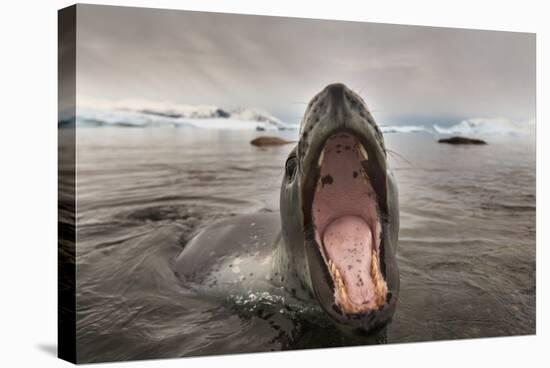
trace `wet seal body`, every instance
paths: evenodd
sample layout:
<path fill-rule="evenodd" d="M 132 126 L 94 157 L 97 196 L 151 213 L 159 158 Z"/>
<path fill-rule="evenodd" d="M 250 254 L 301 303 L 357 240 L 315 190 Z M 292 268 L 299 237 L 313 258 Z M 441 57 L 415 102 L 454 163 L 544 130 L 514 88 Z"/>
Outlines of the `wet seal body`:
<path fill-rule="evenodd" d="M 176 260 L 175 268 L 181 280 L 203 294 L 222 297 L 253 292 L 262 292 L 273 297 L 282 297 L 285 302 L 298 302 L 318 306 L 340 329 L 370 334 L 380 330 L 391 320 L 395 310 L 399 288 L 399 275 L 396 258 L 399 224 L 399 213 L 396 183 L 386 160 L 386 152 L 382 134 L 361 97 L 342 84 L 331 84 L 315 96 L 309 104 L 301 124 L 299 141 L 287 158 L 280 196 L 280 213 L 263 213 L 238 216 L 217 222 L 205 228 L 188 243 Z"/>

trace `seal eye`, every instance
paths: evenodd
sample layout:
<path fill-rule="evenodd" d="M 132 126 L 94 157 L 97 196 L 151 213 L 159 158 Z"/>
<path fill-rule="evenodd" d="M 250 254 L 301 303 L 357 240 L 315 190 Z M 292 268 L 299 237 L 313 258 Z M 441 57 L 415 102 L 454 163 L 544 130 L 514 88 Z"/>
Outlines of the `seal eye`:
<path fill-rule="evenodd" d="M 291 182 L 294 178 L 296 171 L 297 165 L 297 161 L 296 156 L 292 156 L 287 159 L 287 160 L 285 164 L 285 174 L 288 182 Z"/>

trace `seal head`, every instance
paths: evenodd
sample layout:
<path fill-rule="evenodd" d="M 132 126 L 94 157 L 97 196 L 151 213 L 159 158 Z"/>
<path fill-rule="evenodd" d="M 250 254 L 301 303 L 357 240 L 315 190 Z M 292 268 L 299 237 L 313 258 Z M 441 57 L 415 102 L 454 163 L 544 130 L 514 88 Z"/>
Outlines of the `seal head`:
<path fill-rule="evenodd" d="M 396 261 L 397 239 L 399 220 L 396 185 L 388 166 L 382 133 L 361 97 L 342 84 L 330 84 L 311 100 L 301 123 L 299 142 L 287 158 L 280 200 L 283 239 L 287 254 L 293 255 L 288 259 L 288 265 L 312 293 L 322 307 L 338 325 L 367 332 L 372 332 L 385 326 L 393 316 L 398 295 L 399 277 Z"/>

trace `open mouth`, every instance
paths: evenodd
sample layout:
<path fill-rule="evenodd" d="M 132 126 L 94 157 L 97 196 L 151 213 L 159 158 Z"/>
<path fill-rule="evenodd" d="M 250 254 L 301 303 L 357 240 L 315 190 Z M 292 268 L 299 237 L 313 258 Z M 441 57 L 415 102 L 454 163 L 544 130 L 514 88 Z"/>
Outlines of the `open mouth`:
<path fill-rule="evenodd" d="M 315 186 L 311 208 L 312 221 L 315 239 L 333 282 L 334 288 L 334 302 L 344 314 L 364 313 L 376 310 L 385 304 L 388 288 L 383 275 L 383 251 L 381 241 L 382 231 L 379 201 L 383 194 L 377 184 L 367 151 L 358 138 L 346 132 L 340 132 L 332 135 L 327 139 L 318 157 L 319 176 Z"/>

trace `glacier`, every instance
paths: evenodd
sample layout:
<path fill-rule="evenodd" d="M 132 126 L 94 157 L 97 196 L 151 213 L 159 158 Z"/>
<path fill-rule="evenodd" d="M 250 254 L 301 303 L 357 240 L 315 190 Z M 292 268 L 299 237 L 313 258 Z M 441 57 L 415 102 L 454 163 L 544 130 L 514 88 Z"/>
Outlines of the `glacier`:
<path fill-rule="evenodd" d="M 260 131 L 297 130 L 299 125 L 286 123 L 262 109 L 248 108 L 240 108 L 232 110 L 227 110 L 211 105 L 173 105 L 169 108 L 158 106 L 151 106 L 139 109 L 132 109 L 120 107 L 114 108 L 100 108 L 78 107 L 76 113 L 76 119 L 59 121 L 59 127 L 75 126 L 82 127 L 150 127 L 189 128 L 225 130 L 255 130 Z M 441 136 L 457 135 L 471 137 L 514 136 L 535 134 L 535 119 L 516 121 L 504 118 L 471 118 L 462 120 L 454 124 L 419 124 L 415 125 L 389 124 L 381 124 L 380 128 L 384 134 L 397 133 L 420 133 Z"/>

